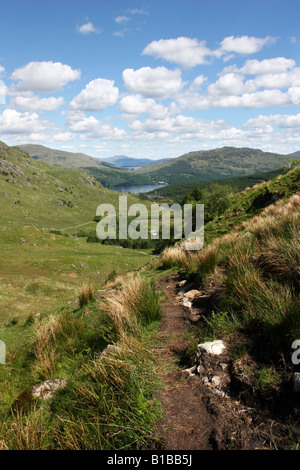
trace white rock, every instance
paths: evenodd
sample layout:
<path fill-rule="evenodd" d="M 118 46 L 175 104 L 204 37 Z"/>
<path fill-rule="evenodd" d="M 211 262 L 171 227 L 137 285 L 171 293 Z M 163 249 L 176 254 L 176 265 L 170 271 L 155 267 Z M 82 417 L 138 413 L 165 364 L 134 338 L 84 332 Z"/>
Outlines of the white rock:
<path fill-rule="evenodd" d="M 182 302 L 183 306 L 184 306 L 188 308 L 192 308 L 192 304 L 189 300 L 183 299 Z"/>
<path fill-rule="evenodd" d="M 63 388 L 67 385 L 67 380 L 63 379 L 51 379 L 53 380 L 48 380 L 37 385 L 32 388 L 32 396 L 36 398 L 40 398 L 45 399 L 51 398 L 56 391 Z"/>
<path fill-rule="evenodd" d="M 183 374 L 189 376 L 193 376 L 196 374 L 194 373 L 196 370 L 196 366 L 193 366 L 193 367 L 186 369 L 182 371 Z"/>
<path fill-rule="evenodd" d="M 199 357 L 204 353 L 212 355 L 219 355 L 223 353 L 223 352 L 226 348 L 222 340 L 214 340 L 216 341 L 202 343 L 198 345 L 197 352 L 197 356 Z"/>
<path fill-rule="evenodd" d="M 215 375 L 215 376 L 212 377 L 211 381 L 214 386 L 219 386 L 221 383 L 221 379 L 220 377 Z"/>
<path fill-rule="evenodd" d="M 193 300 L 195 297 L 196 296 L 200 293 L 198 290 L 194 289 L 192 290 L 191 290 L 187 292 L 185 292 L 184 296 L 189 299 Z"/>

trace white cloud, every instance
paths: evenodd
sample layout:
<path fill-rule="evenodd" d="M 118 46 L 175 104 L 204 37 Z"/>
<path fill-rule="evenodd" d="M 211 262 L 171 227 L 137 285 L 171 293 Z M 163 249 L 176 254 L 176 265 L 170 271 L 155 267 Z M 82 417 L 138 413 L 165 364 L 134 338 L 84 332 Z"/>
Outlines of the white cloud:
<path fill-rule="evenodd" d="M 175 63 L 187 68 L 206 63 L 207 61 L 207 57 L 211 55 L 211 51 L 206 46 L 206 41 L 197 41 L 199 40 L 185 37 L 180 37 L 175 39 L 160 40 L 152 42 L 146 46 L 142 53 L 144 55 L 149 55 Z"/>
<path fill-rule="evenodd" d="M 209 85 L 207 89 L 208 93 L 213 96 L 220 95 L 224 96 L 225 95 L 238 95 L 247 92 L 254 91 L 256 86 L 250 81 L 244 83 L 244 74 L 234 73 L 231 72 L 223 75 L 213 84 Z"/>
<path fill-rule="evenodd" d="M 0 77 L 4 75 L 5 73 L 5 68 L 4 67 L 0 65 Z"/>
<path fill-rule="evenodd" d="M 129 21 L 130 19 L 130 17 L 124 16 L 119 16 L 115 18 L 115 22 L 119 24 L 125 23 Z"/>
<path fill-rule="evenodd" d="M 61 97 L 57 98 L 53 97 L 45 98 L 40 98 L 31 92 L 27 92 L 26 94 L 17 96 L 11 101 L 10 106 L 17 109 L 22 109 L 32 111 L 40 110 L 43 111 L 54 111 L 64 104 L 64 99 Z"/>
<path fill-rule="evenodd" d="M 68 65 L 63 64 L 59 62 L 54 63 L 51 61 L 44 61 L 40 62 L 31 62 L 23 67 L 16 69 L 12 74 L 11 78 L 16 81 L 19 80 L 16 86 L 18 90 L 26 91 L 49 92 L 54 92 L 65 86 L 68 82 L 79 79 L 81 74 L 80 70 L 74 70 Z"/>
<path fill-rule="evenodd" d="M 37 113 L 31 113 L 27 112 L 23 113 L 20 113 L 15 110 L 11 109 L 5 109 L 0 116 L 0 131 L 4 134 L 11 134 L 38 133 L 46 129 L 49 124 L 45 121 L 40 121 Z"/>
<path fill-rule="evenodd" d="M 274 89 L 278 89 L 287 88 L 293 86 L 300 86 L 300 68 L 294 68 L 293 70 L 286 72 L 260 75 L 253 80 L 257 88 Z"/>
<path fill-rule="evenodd" d="M 72 133 L 68 132 L 64 132 L 56 134 L 53 136 L 53 140 L 57 142 L 68 142 L 74 139 L 74 135 Z"/>
<path fill-rule="evenodd" d="M 272 45 L 276 40 L 276 38 L 269 36 L 264 37 L 266 38 L 261 38 L 245 36 L 236 37 L 232 36 L 228 36 L 221 41 L 221 46 L 220 51 L 228 52 L 232 52 L 240 54 L 251 54 L 255 53 L 259 51 L 266 45 Z"/>
<path fill-rule="evenodd" d="M 177 111 L 176 103 L 171 103 L 170 107 L 166 107 L 161 104 L 156 102 L 153 98 L 145 98 L 140 95 L 132 95 L 128 94 L 123 97 L 120 101 L 120 107 L 121 111 L 127 114 L 133 115 L 146 114 L 156 119 L 165 117 Z"/>
<path fill-rule="evenodd" d="M 183 83 L 181 79 L 181 70 L 170 70 L 164 67 L 151 68 L 149 67 L 144 67 L 137 70 L 129 69 L 125 69 L 122 74 L 125 86 L 130 92 L 141 94 L 151 98 L 164 99 L 170 97 L 176 93 L 183 87 Z"/>
<path fill-rule="evenodd" d="M 88 83 L 85 88 L 78 95 L 74 97 L 70 104 L 70 108 L 73 109 L 89 111 L 101 111 L 108 106 L 112 106 L 117 102 L 118 98 L 119 92 L 118 88 L 114 86 L 114 81 L 100 78 L 98 78 Z"/>
<path fill-rule="evenodd" d="M 284 72 L 294 67 L 296 64 L 295 60 L 282 57 L 276 57 L 278 58 L 265 59 L 261 61 L 257 60 L 258 59 L 247 60 L 244 66 L 240 70 L 241 73 L 248 74 L 256 75 L 261 74 L 267 74 Z"/>
<path fill-rule="evenodd" d="M 290 115 L 278 114 L 266 116 L 267 115 L 259 115 L 258 117 L 250 119 L 244 124 L 244 127 L 255 128 L 263 128 L 267 126 L 272 126 L 287 129 L 293 129 L 300 130 L 300 113 L 294 115 Z"/>
<path fill-rule="evenodd" d="M 79 33 L 84 34 L 86 35 L 90 33 L 94 33 L 98 34 L 102 31 L 98 28 L 96 28 L 92 22 L 88 22 L 84 24 L 77 28 Z"/>
<path fill-rule="evenodd" d="M 106 122 L 101 122 L 93 116 L 88 117 L 80 111 L 70 111 L 69 114 L 67 124 L 72 132 L 79 133 L 81 138 L 89 140 L 100 138 L 100 139 L 111 140 L 121 140 L 126 138 L 126 132 L 122 129 L 117 128 L 112 126 Z"/>

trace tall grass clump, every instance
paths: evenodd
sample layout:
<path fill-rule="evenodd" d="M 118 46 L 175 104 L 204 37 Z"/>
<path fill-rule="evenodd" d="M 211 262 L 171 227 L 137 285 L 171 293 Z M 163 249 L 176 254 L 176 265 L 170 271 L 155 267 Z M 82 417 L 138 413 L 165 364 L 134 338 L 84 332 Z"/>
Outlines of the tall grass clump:
<path fill-rule="evenodd" d="M 289 217 L 282 217 L 267 230 L 262 234 L 258 235 L 256 252 L 259 257 L 260 263 L 264 271 L 268 272 L 279 280 L 289 282 L 299 289 L 300 285 L 300 217 L 287 216 Z"/>
<path fill-rule="evenodd" d="M 243 325 L 247 327 L 256 328 L 257 334 L 265 339 L 269 345 L 279 346 L 283 350 L 289 348 L 291 340 L 300 334 L 300 330 L 299 299 L 295 293 L 293 288 L 287 284 L 283 284 L 276 282 L 264 277 L 264 273 L 254 263 L 252 257 L 252 249 L 247 248 L 240 246 L 231 256 L 229 260 L 227 274 L 225 282 L 225 289 L 223 296 L 222 306 L 238 314 L 239 315 Z"/>
<path fill-rule="evenodd" d="M 80 292 L 79 291 L 78 299 L 79 303 L 79 307 L 82 308 L 88 305 L 88 303 L 93 301 L 95 300 L 95 296 L 94 291 L 91 287 L 87 285 L 83 285 Z"/>
<path fill-rule="evenodd" d="M 183 247 L 184 246 L 179 245 L 174 247 L 169 247 L 164 250 L 161 256 L 161 265 L 162 269 L 169 269 L 174 267 L 179 268 L 183 267 L 184 266 L 186 262 L 187 254 Z"/>
<path fill-rule="evenodd" d="M 189 277 L 199 282 L 203 281 L 207 276 L 213 274 L 217 265 L 218 258 L 218 254 L 216 246 L 210 245 L 205 248 L 195 253 L 191 253 L 187 259 L 183 268 L 184 274 Z"/>
<path fill-rule="evenodd" d="M 130 278 L 122 278 L 117 288 L 106 298 L 106 308 L 109 316 L 114 325 L 117 337 L 121 338 L 131 333 L 139 334 L 141 325 L 146 325 L 160 319 L 160 305 L 157 293 L 153 282 L 143 279 L 139 276 L 133 276 Z"/>

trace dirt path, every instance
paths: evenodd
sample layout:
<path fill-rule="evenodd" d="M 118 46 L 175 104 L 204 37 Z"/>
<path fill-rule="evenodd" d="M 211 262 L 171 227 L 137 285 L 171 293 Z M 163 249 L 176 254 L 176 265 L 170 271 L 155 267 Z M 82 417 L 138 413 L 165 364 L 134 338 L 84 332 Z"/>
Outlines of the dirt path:
<path fill-rule="evenodd" d="M 193 364 L 187 364 L 187 350 L 190 345 L 187 332 L 191 327 L 189 310 L 180 303 L 178 296 L 178 278 L 172 274 L 160 279 L 157 286 L 165 295 L 165 299 L 162 304 L 163 319 L 157 340 L 156 354 L 160 365 L 160 378 L 163 385 L 158 391 L 156 399 L 162 404 L 163 417 L 157 424 L 155 433 L 148 449 L 187 450 L 211 450 L 234 449 L 242 450 L 265 449 L 273 449 L 273 437 L 277 434 L 279 438 L 286 440 L 287 432 L 285 428 L 258 409 L 246 406 L 234 395 L 230 396 L 230 370 L 229 357 L 217 360 L 209 358 L 207 363 L 203 365 L 203 372 L 190 376 L 182 371 Z M 207 386 L 203 379 L 215 376 L 228 380 L 228 393 L 224 393 L 212 386 Z M 228 369 L 222 373 L 220 366 L 225 365 L 219 361 L 228 360 Z"/>
<path fill-rule="evenodd" d="M 166 292 L 166 299 L 162 307 L 163 319 L 159 334 L 159 338 L 163 346 L 157 350 L 162 364 L 161 379 L 164 385 L 156 398 L 161 402 L 164 415 L 158 426 L 154 438 L 160 442 L 161 447 L 170 450 L 197 450 L 212 449 L 209 439 L 213 423 L 202 400 L 201 389 L 198 381 L 187 380 L 182 374 L 182 369 L 178 364 L 181 355 L 189 347 L 189 343 L 182 339 L 187 327 L 186 312 L 184 307 L 176 299 L 175 292 L 177 281 L 175 277 L 169 276 L 161 281 L 160 286 Z"/>

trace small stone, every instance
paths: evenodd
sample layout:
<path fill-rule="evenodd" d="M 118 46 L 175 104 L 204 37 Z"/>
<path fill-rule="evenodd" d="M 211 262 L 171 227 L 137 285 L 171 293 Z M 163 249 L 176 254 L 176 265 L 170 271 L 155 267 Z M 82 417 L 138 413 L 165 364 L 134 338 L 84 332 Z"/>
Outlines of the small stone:
<path fill-rule="evenodd" d="M 196 370 L 196 366 L 193 366 L 193 367 L 186 369 L 182 371 L 183 374 L 188 376 L 192 376 L 196 375 L 194 373 Z"/>
<path fill-rule="evenodd" d="M 215 376 L 212 377 L 211 381 L 214 386 L 219 386 L 221 383 L 221 379 L 220 377 L 215 375 Z"/>
<path fill-rule="evenodd" d="M 180 287 L 184 286 L 186 284 L 187 280 L 183 280 L 179 282 L 178 285 Z"/>
<path fill-rule="evenodd" d="M 182 305 L 188 308 L 192 308 L 192 303 L 190 301 L 183 299 L 182 301 Z"/>
<path fill-rule="evenodd" d="M 204 378 L 203 376 L 202 382 L 203 384 L 209 386 L 210 384 L 209 378 L 206 376 Z"/>
<path fill-rule="evenodd" d="M 223 353 L 223 352 L 226 348 L 222 340 L 215 340 L 215 341 L 203 343 L 199 344 L 197 350 L 197 356 L 199 357 L 204 353 L 211 355 L 219 355 Z"/>

